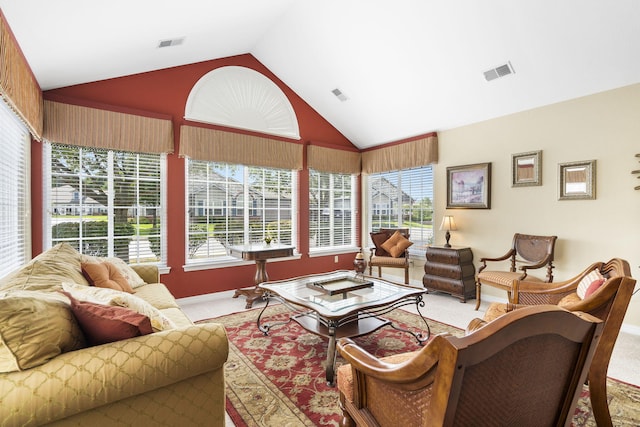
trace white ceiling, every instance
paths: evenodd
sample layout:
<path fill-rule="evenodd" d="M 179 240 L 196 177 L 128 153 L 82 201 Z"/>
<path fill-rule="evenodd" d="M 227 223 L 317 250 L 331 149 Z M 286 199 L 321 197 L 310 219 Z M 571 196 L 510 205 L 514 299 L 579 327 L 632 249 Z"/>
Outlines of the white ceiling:
<path fill-rule="evenodd" d="M 640 0 L 440 0 L 146 0 L 89 1 L 85 0 L 0 0 L 0 5 L 38 81 L 44 90 L 246 53 L 252 54 L 358 147 L 363 148 L 459 126 L 640 82 Z M 516 73 L 487 83 L 483 72 L 510 61 Z M 158 41 L 184 37 L 180 46 L 158 49 Z M 330 92 L 338 87 L 349 99 L 341 102 Z"/>

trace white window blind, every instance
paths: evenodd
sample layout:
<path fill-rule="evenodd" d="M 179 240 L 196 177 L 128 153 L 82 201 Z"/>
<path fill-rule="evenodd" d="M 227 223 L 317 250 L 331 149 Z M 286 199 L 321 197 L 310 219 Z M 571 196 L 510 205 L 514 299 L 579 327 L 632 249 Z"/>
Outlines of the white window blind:
<path fill-rule="evenodd" d="M 309 245 L 311 253 L 326 250 L 355 246 L 356 236 L 355 204 L 356 200 L 355 187 L 356 175 L 319 172 L 311 169 L 309 181 Z"/>
<path fill-rule="evenodd" d="M 50 245 L 65 241 L 86 255 L 118 257 L 129 263 L 166 263 L 165 252 L 165 170 L 166 156 L 161 154 L 146 154 L 93 149 L 84 147 L 47 144 L 48 174 L 47 215 Z"/>
<path fill-rule="evenodd" d="M 297 208 L 296 197 L 296 174 L 291 170 L 265 168 L 188 159 L 186 176 L 187 236 L 187 263 L 230 260 L 226 248 L 231 245 L 237 245 L 262 242 L 266 236 L 274 237 L 277 243 L 291 245 L 295 244 L 296 239 L 294 235 Z"/>
<path fill-rule="evenodd" d="M 421 167 L 369 175 L 368 179 L 369 199 L 369 222 L 371 231 L 376 231 L 382 228 L 409 228 L 410 239 L 414 244 L 410 249 L 410 253 L 424 251 L 424 246 L 433 242 L 433 174 L 431 165 Z"/>
<path fill-rule="evenodd" d="M 0 102 L 0 144 L 2 151 L 0 158 L 0 219 L 0 278 L 21 266 L 30 259 L 31 254 L 30 199 L 30 136 L 24 124 L 18 120 L 15 114 L 4 102 Z"/>

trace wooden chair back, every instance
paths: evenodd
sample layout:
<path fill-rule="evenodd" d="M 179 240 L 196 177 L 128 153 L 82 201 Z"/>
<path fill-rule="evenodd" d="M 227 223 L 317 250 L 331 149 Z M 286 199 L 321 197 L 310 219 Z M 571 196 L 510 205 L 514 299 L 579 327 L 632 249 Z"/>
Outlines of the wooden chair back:
<path fill-rule="evenodd" d="M 406 239 L 410 238 L 409 228 L 402 228 L 392 229 L 382 228 L 375 232 L 371 232 L 370 235 L 372 242 L 374 246 L 372 255 L 378 256 L 391 257 L 391 256 L 381 245 L 393 235 L 397 231 L 401 233 Z M 403 253 L 400 257 L 404 257 L 407 253 Z"/>
<path fill-rule="evenodd" d="M 590 398 L 595 418 L 599 426 L 612 425 L 607 401 L 606 378 L 611 355 L 637 281 L 632 278 L 629 263 L 625 260 L 616 257 L 607 262 L 598 262 L 592 264 L 577 276 L 566 281 L 547 284 L 543 284 L 535 282 L 514 281 L 512 294 L 513 302 L 519 305 L 548 304 L 561 304 L 566 310 L 586 312 L 602 320 L 604 324 L 602 335 L 591 364 L 589 375 Z M 598 269 L 606 280 L 598 290 L 581 300 L 577 298 L 570 303 L 561 303 L 565 297 L 575 293 L 580 281 L 594 269 Z"/>
<path fill-rule="evenodd" d="M 444 334 L 437 336 L 420 351 L 410 354 L 405 361 L 395 356 L 396 364 L 377 359 L 347 339 L 339 340 L 338 350 L 351 365 L 351 370 L 340 369 L 338 381 L 344 417 L 341 426 L 395 426 L 399 425 L 428 426 L 505 425 L 532 426 L 570 425 L 581 390 L 603 326 L 600 320 L 587 314 L 570 312 L 553 305 L 544 305 L 513 311 L 469 335 L 459 338 Z M 346 372 L 353 376 L 353 391 L 351 396 L 345 395 L 344 380 L 339 377 Z"/>

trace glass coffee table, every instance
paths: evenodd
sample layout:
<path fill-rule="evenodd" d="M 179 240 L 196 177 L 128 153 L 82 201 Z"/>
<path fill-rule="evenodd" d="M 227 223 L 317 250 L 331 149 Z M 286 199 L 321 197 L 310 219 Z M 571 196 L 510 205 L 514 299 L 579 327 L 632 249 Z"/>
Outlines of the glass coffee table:
<path fill-rule="evenodd" d="M 285 280 L 264 282 L 259 285 L 267 302 L 257 318 L 257 326 L 266 336 L 272 328 L 294 321 L 308 331 L 329 339 L 325 371 L 327 383 L 334 384 L 336 354 L 336 340 L 340 338 L 362 336 L 388 325 L 396 329 L 413 335 L 420 344 L 426 342 L 430 335 L 430 327 L 419 309 L 425 305 L 423 299 L 426 289 L 412 287 L 360 274 L 347 270 L 339 270 L 334 272 L 299 277 Z M 414 304 L 426 327 L 426 335 L 423 331 L 415 332 L 397 327 L 390 320 L 379 317 L 400 307 Z M 262 323 L 262 316 L 268 306 L 271 299 L 281 302 L 292 311 L 288 320 L 270 323 Z"/>

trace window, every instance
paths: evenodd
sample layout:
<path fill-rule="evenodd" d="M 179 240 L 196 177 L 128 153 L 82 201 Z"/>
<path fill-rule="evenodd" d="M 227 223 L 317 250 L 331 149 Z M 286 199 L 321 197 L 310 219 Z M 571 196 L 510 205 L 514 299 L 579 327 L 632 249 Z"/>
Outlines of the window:
<path fill-rule="evenodd" d="M 0 180 L 2 184 L 0 188 L 0 278 L 21 266 L 30 259 L 31 253 L 30 216 L 30 183 L 29 172 L 30 136 L 25 126 L 9 108 L 4 102 L 0 101 L 0 145 L 2 149 L 2 156 L 0 156 Z"/>
<path fill-rule="evenodd" d="M 290 170 L 267 168 L 194 160 L 188 159 L 187 164 L 186 192 L 187 202 L 187 263 L 230 260 L 226 248 L 231 245 L 236 245 L 262 242 L 268 235 L 283 244 L 292 245 L 295 240 L 294 232 L 297 208 L 295 199 L 296 189 L 295 174 Z"/>
<path fill-rule="evenodd" d="M 309 187 L 309 228 L 309 241 L 310 253 L 344 247 L 354 248 L 356 239 L 355 223 L 356 181 L 356 175 L 327 173 L 310 170 Z"/>
<path fill-rule="evenodd" d="M 410 253 L 420 252 L 420 248 L 433 242 L 433 228 L 432 224 L 433 210 L 433 174 L 431 165 L 422 167 L 376 174 L 371 174 L 368 178 L 369 202 L 369 222 L 371 231 L 376 231 L 381 228 L 410 228 L 410 240 L 415 243 L 410 249 Z"/>
<path fill-rule="evenodd" d="M 67 242 L 82 253 L 95 256 L 115 256 L 129 263 L 166 263 L 165 252 L 165 169 L 166 155 L 132 153 L 53 144 L 47 144 L 47 176 L 49 180 L 46 205 L 50 246 L 63 242 Z"/>

